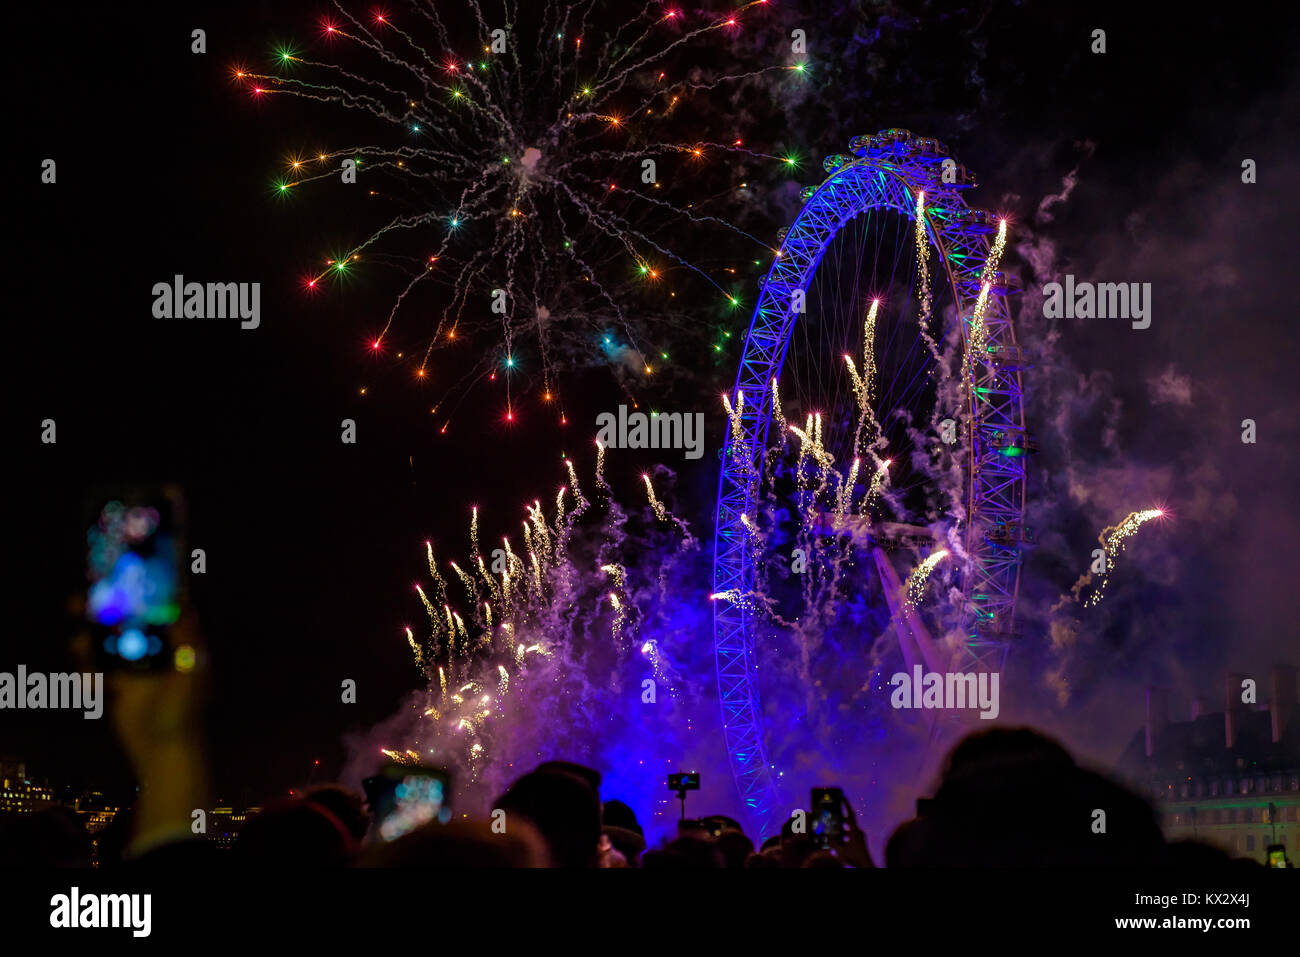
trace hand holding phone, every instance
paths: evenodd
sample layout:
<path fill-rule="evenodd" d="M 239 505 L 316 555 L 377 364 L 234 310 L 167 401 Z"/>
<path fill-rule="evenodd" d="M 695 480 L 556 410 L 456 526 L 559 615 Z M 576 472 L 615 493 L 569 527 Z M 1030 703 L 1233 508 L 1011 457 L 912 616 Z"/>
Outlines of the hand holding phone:
<path fill-rule="evenodd" d="M 820 848 L 838 849 L 844 843 L 844 817 L 843 808 L 845 803 L 842 790 L 836 787 L 812 788 L 811 797 L 811 816 L 810 832 L 814 845 Z"/>
<path fill-rule="evenodd" d="M 816 846 L 829 849 L 851 866 L 865 868 L 873 867 L 865 836 L 857 825 L 854 811 L 839 787 L 812 788 L 811 835 Z"/>

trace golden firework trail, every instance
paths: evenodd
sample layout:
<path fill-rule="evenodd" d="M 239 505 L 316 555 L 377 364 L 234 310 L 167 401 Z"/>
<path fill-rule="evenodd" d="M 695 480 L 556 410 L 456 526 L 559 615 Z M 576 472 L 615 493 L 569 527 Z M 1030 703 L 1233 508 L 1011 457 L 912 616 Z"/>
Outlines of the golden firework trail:
<path fill-rule="evenodd" d="M 861 462 L 861 458 L 855 458 L 848 475 L 837 491 L 836 505 L 834 513 L 837 527 L 841 526 L 852 506 L 853 491 L 857 478 Z"/>
<path fill-rule="evenodd" d="M 657 517 L 661 521 L 666 521 L 668 516 L 665 507 L 658 500 L 655 494 L 654 489 L 648 474 L 642 474 L 642 478 L 645 485 L 649 502 Z"/>
<path fill-rule="evenodd" d="M 974 355 L 985 353 L 987 344 L 987 329 L 984 323 L 984 315 L 987 309 L 988 300 L 991 284 L 985 280 L 982 285 L 972 315 L 971 322 L 969 351 L 973 361 Z"/>
<path fill-rule="evenodd" d="M 532 583 L 535 590 L 536 598 L 541 599 L 543 590 L 541 566 L 537 555 L 535 551 L 529 550 L 530 563 L 533 571 L 533 578 Z"/>
<path fill-rule="evenodd" d="M 870 505 L 880 493 L 883 486 L 888 479 L 888 470 L 892 464 L 892 460 L 883 460 L 879 464 L 874 474 L 864 501 L 864 508 Z"/>
<path fill-rule="evenodd" d="M 871 407 L 877 371 L 874 354 L 874 341 L 876 321 L 879 308 L 879 300 L 873 300 L 868 310 L 864 325 L 863 370 L 859 373 L 852 357 L 848 354 L 844 355 L 858 409 L 858 415 L 854 433 L 853 454 L 856 458 L 860 456 L 863 429 L 870 425 L 872 441 L 881 433 Z"/>
<path fill-rule="evenodd" d="M 620 590 L 624 590 L 626 585 L 626 577 L 624 569 L 618 565 L 613 563 L 600 566 L 600 570 L 609 575 L 614 581 L 615 586 Z"/>
<path fill-rule="evenodd" d="M 597 450 L 597 454 L 595 470 L 595 481 L 598 488 L 604 493 L 607 500 L 612 496 L 612 489 L 606 481 L 603 472 L 605 461 L 605 447 L 598 439 L 596 442 Z"/>
<path fill-rule="evenodd" d="M 547 523 L 539 501 L 535 501 L 534 505 L 528 508 L 529 520 L 532 524 L 533 535 L 537 548 L 544 554 L 549 556 L 552 552 L 551 530 Z M 562 500 L 556 504 L 562 510 Z M 565 489 L 561 486 L 561 497 Z"/>
<path fill-rule="evenodd" d="M 1000 264 L 1000 259 L 1005 249 L 1007 234 L 1007 221 L 1003 218 L 999 223 L 998 233 L 985 264 L 981 277 L 982 281 L 992 282 Z"/>
<path fill-rule="evenodd" d="M 405 630 L 407 639 L 414 653 L 417 668 L 423 670 L 424 665 L 423 652 L 419 644 L 415 639 L 411 629 L 408 626 Z"/>
<path fill-rule="evenodd" d="M 477 569 L 482 579 L 495 601 L 500 602 L 504 602 L 504 597 L 495 579 L 488 573 L 487 568 L 481 555 L 477 555 L 476 558 Z"/>
<path fill-rule="evenodd" d="M 708 595 L 710 601 L 720 600 L 729 602 L 739 608 L 751 613 L 766 613 L 770 614 L 774 612 L 772 600 L 752 590 L 742 591 L 734 588 Z"/>
<path fill-rule="evenodd" d="M 927 557 L 914 569 L 908 579 L 906 586 L 907 595 L 906 604 L 909 608 L 915 608 L 923 596 L 928 579 L 933 569 L 950 553 L 945 549 L 940 549 Z"/>
<path fill-rule="evenodd" d="M 914 217 L 915 221 L 915 240 L 919 286 L 918 293 L 920 304 L 920 324 L 923 330 L 928 330 L 932 309 L 932 297 L 928 267 L 929 259 L 929 243 L 925 217 L 925 191 L 918 191 Z"/>
<path fill-rule="evenodd" d="M 1128 540 L 1146 523 L 1165 514 L 1161 508 L 1130 512 L 1119 524 L 1105 528 L 1099 536 L 1105 555 L 1105 564 L 1100 585 L 1084 602 L 1085 607 L 1093 607 L 1101 600 L 1118 558 L 1125 548 Z"/>
<path fill-rule="evenodd" d="M 805 465 L 812 439 L 811 438 L 813 419 L 810 413 L 804 429 L 791 425 L 788 430 L 800 439 L 800 443 L 795 468 L 795 473 L 798 492 L 796 500 L 801 502 L 807 499 L 807 479 Z M 815 514 L 811 504 L 806 504 L 803 513 L 803 525 L 806 530 Z M 747 517 L 742 514 L 741 520 L 748 528 Z"/>
<path fill-rule="evenodd" d="M 800 459 L 800 466 L 806 457 L 810 457 L 817 462 L 821 469 L 829 469 L 834 464 L 834 458 L 826 449 L 822 440 L 822 418 L 820 413 L 809 413 L 804 430 L 791 426 L 789 430 L 801 440 Z"/>
<path fill-rule="evenodd" d="M 476 594 L 474 583 L 471 577 L 455 562 L 453 561 L 448 564 L 458 576 L 466 590 L 470 599 L 474 601 Z"/>
<path fill-rule="evenodd" d="M 744 392 L 737 392 L 737 401 L 734 407 L 725 392 L 722 396 L 723 405 L 729 420 L 730 429 L 733 443 L 738 447 L 742 446 L 744 439 L 742 417 L 745 400 Z"/>
<path fill-rule="evenodd" d="M 577 520 L 586 510 L 590 504 L 583 493 L 572 461 L 566 457 L 564 461 L 569 479 L 569 487 L 573 493 L 575 501 L 574 509 L 566 515 L 563 510 L 563 488 L 557 498 L 557 506 L 560 510 L 556 517 L 557 529 L 561 527 L 561 523 L 571 523 Z M 557 542 L 557 551 L 562 547 Z"/>
<path fill-rule="evenodd" d="M 431 618 L 435 616 L 436 612 L 433 605 L 425 594 L 421 586 L 417 584 L 415 587 L 418 594 L 427 612 Z"/>
<path fill-rule="evenodd" d="M 571 459 L 564 459 L 568 482 L 557 492 L 555 520 L 549 521 L 540 499 L 524 506 L 524 551 L 517 551 L 507 535 L 491 556 L 492 572 L 478 548 L 478 508 L 472 509 L 470 527 L 474 555 L 468 563 L 447 562 L 471 599 L 464 618 L 449 601 L 431 543 L 426 543 L 426 555 L 436 590 L 429 592 L 421 583 L 414 586 L 428 617 L 429 631 L 422 640 L 408 627 L 404 632 L 416 662 L 430 680 L 428 697 L 419 710 L 434 723 L 434 734 L 456 734 L 459 740 L 450 747 L 469 758 L 474 777 L 487 759 L 488 732 L 494 715 L 503 713 L 507 694 L 520 695 L 532 656 L 554 658 L 538 639 L 523 642 L 524 635 L 551 635 L 553 602 L 571 600 L 574 571 L 566 546 L 579 516 L 589 506 Z M 600 568 L 612 579 L 606 596 L 613 610 L 613 635 L 618 642 L 628 640 L 627 630 L 635 630 L 635 610 L 628 594 L 628 573 L 623 566 L 608 562 Z M 648 474 L 642 480 L 655 516 L 680 527 L 687 541 L 692 541 L 684 524 L 659 501 Z M 572 491 L 574 504 L 566 509 L 566 493 Z"/>
<path fill-rule="evenodd" d="M 876 372 L 876 366 L 874 354 L 875 329 L 879 308 L 879 299 L 872 301 L 864 320 L 863 370 L 862 379 L 864 390 L 868 404 L 874 392 Z"/>
<path fill-rule="evenodd" d="M 971 322 L 970 350 L 973 355 L 985 352 L 987 347 L 987 328 L 984 321 L 992 284 L 996 277 L 1001 257 L 1005 249 L 1007 234 L 1007 222 L 1003 218 L 999 224 L 997 236 L 991 248 L 981 273 L 981 288 L 975 306 Z"/>
<path fill-rule="evenodd" d="M 663 679 L 663 663 L 659 653 L 657 643 L 654 639 L 650 639 L 642 645 L 641 650 L 650 662 L 653 673 L 659 678 Z"/>
<path fill-rule="evenodd" d="M 627 614 L 625 603 L 620 598 L 618 592 L 626 592 L 626 574 L 624 569 L 616 564 L 601 565 L 600 569 L 612 578 L 616 591 L 611 591 L 608 595 L 611 604 L 615 611 L 615 617 L 612 629 L 612 634 L 616 642 L 620 639 Z"/>
<path fill-rule="evenodd" d="M 788 428 L 788 424 L 783 414 L 780 399 L 777 380 L 774 377 L 771 382 L 772 397 L 773 417 L 777 423 L 780 433 L 784 433 Z"/>

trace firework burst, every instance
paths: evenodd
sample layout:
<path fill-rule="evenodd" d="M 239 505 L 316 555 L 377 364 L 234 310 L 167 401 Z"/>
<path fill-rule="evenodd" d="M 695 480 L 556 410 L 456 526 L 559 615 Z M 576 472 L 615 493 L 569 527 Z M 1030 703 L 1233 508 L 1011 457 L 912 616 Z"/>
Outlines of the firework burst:
<path fill-rule="evenodd" d="M 631 389 L 670 361 L 668 337 L 696 329 L 714 302 L 718 325 L 734 319 L 741 303 L 736 265 L 697 264 L 679 250 L 684 238 L 718 233 L 760 267 L 777 251 L 723 218 L 730 202 L 745 194 L 745 171 L 797 171 L 797 159 L 750 148 L 717 102 L 770 76 L 802 77 L 805 64 L 772 62 L 756 69 L 732 68 L 728 45 L 764 0 L 719 17 L 650 3 L 631 21 L 613 24 L 595 1 L 496 7 L 465 0 L 457 5 L 413 5 L 410 11 L 359 16 L 343 5 L 320 23 L 319 54 L 282 46 L 274 55 L 275 73 L 235 69 L 235 77 L 257 101 L 291 96 L 355 112 L 371 140 L 291 157 L 273 192 L 287 198 L 309 189 L 320 196 L 343 183 L 382 206 L 376 227 L 303 278 L 310 292 L 345 279 L 371 262 L 405 273 L 395 302 L 366 335 L 368 352 L 439 392 L 431 411 L 445 423 L 472 385 L 485 379 L 504 388 L 505 420 L 514 423 L 516 398 L 531 389 L 566 423 L 559 373 L 574 366 L 607 363 Z M 455 362 L 435 362 L 435 352 L 459 348 Z"/>

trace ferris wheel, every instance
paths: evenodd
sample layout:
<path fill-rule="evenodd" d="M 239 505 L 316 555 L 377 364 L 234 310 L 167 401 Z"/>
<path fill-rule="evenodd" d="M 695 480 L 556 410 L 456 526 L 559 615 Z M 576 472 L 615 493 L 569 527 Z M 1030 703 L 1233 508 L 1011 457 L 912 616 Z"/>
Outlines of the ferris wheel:
<path fill-rule="evenodd" d="M 1037 449 L 1024 421 L 1022 375 L 1027 359 L 1016 342 L 1008 301 L 1018 283 L 998 268 L 1006 237 L 1006 221 L 963 200 L 975 177 L 939 141 L 893 129 L 851 140 L 850 152 L 825 159 L 826 180 L 803 191 L 804 206 L 780 239 L 780 249 L 760 288 L 733 392 L 725 397 L 731 421 L 718 491 L 714 559 L 714 648 L 725 742 L 741 800 L 763 835 L 784 820 L 779 767 L 768 745 L 774 696 L 765 702 L 766 655 L 782 627 L 846 617 L 845 608 L 863 606 L 841 630 L 871 626 L 894 635 L 906 659 L 951 672 L 1000 671 L 1019 633 L 1015 619 L 1022 555 L 1032 539 L 1024 523 L 1027 457 Z M 898 565 L 919 561 L 927 573 L 944 558 L 943 601 L 930 610 L 908 597 Z M 820 585 L 786 572 L 792 553 L 807 560 L 810 548 L 821 554 Z M 836 668 L 844 672 L 851 650 L 835 645 Z"/>

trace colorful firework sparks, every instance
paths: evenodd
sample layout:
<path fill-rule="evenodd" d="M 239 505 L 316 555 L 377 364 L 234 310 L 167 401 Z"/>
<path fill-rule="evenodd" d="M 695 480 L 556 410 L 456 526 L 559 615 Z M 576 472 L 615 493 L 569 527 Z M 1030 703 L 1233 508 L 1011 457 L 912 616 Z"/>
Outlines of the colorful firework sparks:
<path fill-rule="evenodd" d="M 1104 550 L 1101 582 L 1084 602 L 1084 607 L 1093 607 L 1098 604 L 1103 596 L 1111 574 L 1115 568 L 1119 555 L 1123 553 L 1129 538 L 1136 534 L 1143 525 L 1154 519 L 1164 517 L 1165 509 L 1155 508 L 1130 513 L 1125 519 L 1116 525 L 1104 528 L 1098 539 Z"/>
<path fill-rule="evenodd" d="M 410 628 L 403 629 L 418 668 L 428 681 L 420 708 L 424 722 L 414 743 L 436 761 L 459 766 L 470 785 L 492 759 L 496 721 L 508 711 L 510 701 L 541 681 L 548 692 L 570 680 L 586 680 L 567 671 L 576 660 L 591 667 L 592 648 L 575 649 L 571 637 L 584 631 L 575 621 L 610 620 L 604 652 L 608 660 L 619 661 L 638 649 L 673 699 L 679 694 L 678 677 L 659 641 L 637 637 L 645 612 L 638 597 L 645 589 L 631 580 L 635 573 L 653 579 L 653 569 L 641 568 L 634 573 L 610 556 L 625 547 L 637 559 L 658 551 L 665 555 L 657 573 L 662 593 L 673 562 L 686 551 L 698 551 L 697 541 L 656 495 L 648 475 L 644 477 L 651 536 L 634 541 L 628 537 L 626 513 L 611 499 L 593 551 L 604 558 L 587 565 L 594 546 L 590 536 L 579 535 L 579 521 L 593 506 L 580 485 L 572 460 L 564 459 L 569 484 L 561 487 L 550 515 L 539 500 L 525 506 L 524 549 L 518 552 L 507 537 L 486 557 L 478 550 L 478 508 L 472 509 L 469 563 L 437 563 L 432 543 L 425 543 L 431 585 L 414 585 L 429 621 L 423 638 Z M 403 764 L 416 750 L 384 749 L 391 759 Z M 458 611 L 455 581 L 464 595 Z M 456 577 L 444 576 L 441 567 L 450 568 Z"/>
<path fill-rule="evenodd" d="M 919 603 L 924 593 L 926 585 L 932 571 L 950 553 L 945 549 L 941 549 L 934 552 L 923 560 L 913 571 L 909 577 L 906 586 L 907 597 L 906 604 L 911 608 L 915 608 Z"/>
<path fill-rule="evenodd" d="M 504 387 L 504 420 L 515 423 L 517 398 L 534 388 L 562 424 L 567 423 L 558 375 L 573 366 L 608 362 L 630 389 L 670 359 L 666 337 L 699 329 L 699 303 L 718 303 L 716 339 L 729 338 L 742 280 L 735 266 L 697 265 L 679 250 L 682 237 L 716 229 L 758 266 L 778 251 L 723 218 L 728 200 L 744 196 L 746 169 L 795 174 L 798 156 L 771 154 L 749 146 L 717 102 L 771 75 L 802 78 L 807 64 L 774 62 L 746 70 L 722 47 L 701 56 L 701 43 L 725 44 L 767 0 L 756 0 L 720 16 L 651 4 L 632 20 L 611 24 L 595 0 L 492 8 L 478 0 L 452 5 L 416 6 L 403 15 L 377 11 L 363 18 L 337 2 L 338 13 L 320 21 L 320 54 L 283 46 L 274 56 L 274 72 L 232 71 L 257 101 L 286 94 L 351 111 L 374 135 L 365 146 L 332 145 L 309 156 L 291 156 L 273 192 L 287 199 L 309 188 L 318 194 L 342 180 L 386 208 L 368 235 L 330 256 L 303 281 L 309 292 L 344 280 L 368 263 L 400 269 L 406 276 L 391 308 L 366 336 L 368 352 L 440 392 L 431 410 L 445 426 L 471 386 L 486 379 Z M 464 351 L 435 368 L 434 352 L 456 348 Z M 673 300 L 694 302 L 690 322 Z"/>

